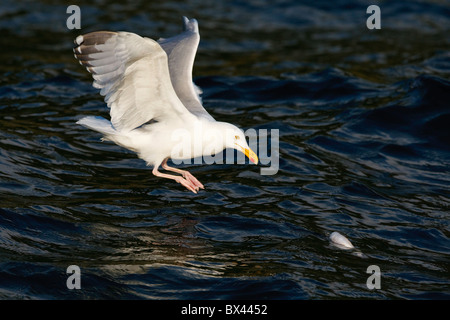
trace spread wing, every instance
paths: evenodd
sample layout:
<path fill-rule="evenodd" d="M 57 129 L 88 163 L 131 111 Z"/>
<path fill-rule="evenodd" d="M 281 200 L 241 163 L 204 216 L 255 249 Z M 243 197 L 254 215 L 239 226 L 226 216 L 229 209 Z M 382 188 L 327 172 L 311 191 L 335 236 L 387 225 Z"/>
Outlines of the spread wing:
<path fill-rule="evenodd" d="M 105 101 L 110 109 L 111 121 L 116 130 L 123 131 L 132 130 L 153 119 L 159 121 L 175 117 L 193 117 L 180 100 L 175 92 L 171 82 L 168 65 L 168 58 L 166 53 L 156 41 L 148 38 L 144 38 L 132 33 L 120 32 L 98 31 L 79 36 L 75 40 L 76 45 L 74 49 L 75 56 L 86 69 L 93 74 L 94 81 L 93 86 L 101 89 L 100 94 L 105 96 Z"/>
<path fill-rule="evenodd" d="M 159 39 L 158 42 L 167 54 L 171 81 L 177 95 L 187 109 L 192 113 L 200 117 L 205 117 L 212 121 L 216 120 L 206 111 L 202 105 L 200 96 L 201 90 L 193 83 L 192 76 L 193 65 L 200 39 L 198 24 L 197 20 L 183 17 L 184 26 L 184 30 L 180 35 L 165 39 Z"/>

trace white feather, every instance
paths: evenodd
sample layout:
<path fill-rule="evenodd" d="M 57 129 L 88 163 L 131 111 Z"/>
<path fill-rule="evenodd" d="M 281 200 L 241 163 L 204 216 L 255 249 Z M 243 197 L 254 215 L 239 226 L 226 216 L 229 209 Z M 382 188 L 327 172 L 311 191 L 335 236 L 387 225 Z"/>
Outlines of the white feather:
<path fill-rule="evenodd" d="M 339 248 L 348 250 L 349 249 L 353 249 L 354 247 L 350 241 L 344 236 L 337 232 L 333 232 L 330 236 L 330 239 L 334 245 L 335 244 Z"/>

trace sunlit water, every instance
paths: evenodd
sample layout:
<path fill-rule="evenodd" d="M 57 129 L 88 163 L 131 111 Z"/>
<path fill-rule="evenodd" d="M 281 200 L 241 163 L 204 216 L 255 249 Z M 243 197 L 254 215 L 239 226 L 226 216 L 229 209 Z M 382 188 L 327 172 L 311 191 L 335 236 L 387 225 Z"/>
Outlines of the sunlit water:
<path fill-rule="evenodd" d="M 271 299 L 396 298 L 419 299 L 450 298 L 449 280 L 450 128 L 450 9 L 446 1 L 390 1 L 381 3 L 382 30 L 367 30 L 366 25 L 368 1 L 318 1 L 313 5 L 296 1 L 236 1 L 192 2 L 163 1 L 152 4 L 132 2 L 114 6 L 102 1 L 81 3 L 82 30 L 66 29 L 66 4 L 6 1 L 0 3 L 0 60 L 0 299 L 66 299 L 141 299 Z M 126 30 L 154 38 L 171 36 L 181 31 L 181 15 L 198 19 L 202 38 L 194 70 L 194 80 L 203 90 L 204 105 L 216 119 L 231 122 L 245 129 L 279 129 L 279 171 L 274 175 L 260 175 L 260 167 L 252 165 L 185 165 L 206 187 L 197 196 L 172 181 L 155 178 L 142 160 L 114 144 L 100 141 L 101 136 L 74 123 L 84 115 L 108 115 L 108 111 L 90 76 L 72 56 L 72 41 L 78 34 L 96 30 Z M 66 269 L 70 264 L 81 267 L 81 290 L 68 290 Z M 346 236 L 358 250 L 346 251 L 331 245 L 328 236 L 334 230 Z M 381 290 L 369 290 L 366 285 L 369 265 L 378 265 L 381 271 Z"/>

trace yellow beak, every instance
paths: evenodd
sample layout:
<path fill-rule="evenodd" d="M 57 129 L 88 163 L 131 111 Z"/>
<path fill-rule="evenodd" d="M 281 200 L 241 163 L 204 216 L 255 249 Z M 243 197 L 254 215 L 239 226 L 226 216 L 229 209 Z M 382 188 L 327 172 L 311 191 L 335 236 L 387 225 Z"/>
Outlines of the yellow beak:
<path fill-rule="evenodd" d="M 257 156 L 249 147 L 248 149 L 244 149 L 244 153 L 249 159 L 249 160 L 255 164 L 258 164 L 258 160 L 259 161 Z"/>
<path fill-rule="evenodd" d="M 249 148 L 244 148 L 238 144 L 236 143 L 241 149 L 241 150 L 249 159 L 249 160 L 255 164 L 258 164 L 258 158 L 256 154 Z"/>

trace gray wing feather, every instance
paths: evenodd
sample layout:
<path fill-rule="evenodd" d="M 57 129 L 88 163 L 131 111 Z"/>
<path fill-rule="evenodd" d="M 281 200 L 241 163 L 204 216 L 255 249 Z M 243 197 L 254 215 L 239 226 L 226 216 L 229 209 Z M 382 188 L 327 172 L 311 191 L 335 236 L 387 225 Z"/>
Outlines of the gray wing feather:
<path fill-rule="evenodd" d="M 190 112 L 198 116 L 207 118 L 212 121 L 216 120 L 206 111 L 202 105 L 200 96 L 201 90 L 193 83 L 192 76 L 193 66 L 200 39 L 197 19 L 189 19 L 183 16 L 184 30 L 180 35 L 165 39 L 159 39 L 158 42 L 163 49 L 167 54 L 171 81 L 175 91 L 181 101 Z"/>

